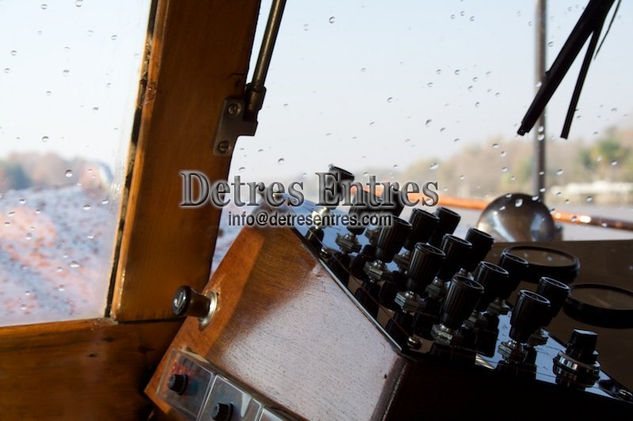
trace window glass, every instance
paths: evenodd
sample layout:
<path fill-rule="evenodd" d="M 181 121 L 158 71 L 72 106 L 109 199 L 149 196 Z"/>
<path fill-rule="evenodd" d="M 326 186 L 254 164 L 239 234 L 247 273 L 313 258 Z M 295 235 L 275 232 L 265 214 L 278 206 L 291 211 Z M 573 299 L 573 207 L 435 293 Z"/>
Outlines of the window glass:
<path fill-rule="evenodd" d="M 113 248 L 118 222 L 118 213 L 143 58 L 150 0 L 123 0 L 101 1 L 80 0 L 38 1 L 0 0 L 0 325 L 8 325 L 103 316 L 111 277 Z"/>
<path fill-rule="evenodd" d="M 303 180 L 305 197 L 315 199 L 316 171 L 324 171 L 330 163 L 351 170 L 361 182 L 373 174 L 380 180 L 427 182 L 438 181 L 440 196 L 489 200 L 515 191 L 534 195 L 534 145 L 537 128 L 522 138 L 516 134 L 520 122 L 535 94 L 535 2 L 481 1 L 374 1 L 344 2 L 332 1 L 288 3 L 267 80 L 267 94 L 256 137 L 239 139 L 230 172 L 247 181 L 283 181 Z M 587 214 L 633 220 L 633 153 L 633 79 L 629 76 L 633 60 L 628 47 L 633 36 L 633 5 L 623 1 L 612 27 L 596 59 L 591 64 L 568 140 L 559 137 L 584 52 L 583 50 L 547 108 L 547 127 L 542 137 L 547 141 L 546 204 L 553 214 L 564 211 L 579 217 Z M 585 1 L 548 1 L 546 54 L 549 67 L 584 9 Z M 633 238 L 633 232 L 562 223 L 564 239 Z M 482 210 L 456 209 L 463 216 L 459 232 L 475 224 Z M 219 253 L 226 249 L 232 235 L 227 234 L 219 243 Z M 240 229 L 227 226 L 225 216 L 223 228 L 230 234 Z M 267 12 L 270 2 L 263 2 L 262 11 Z"/>

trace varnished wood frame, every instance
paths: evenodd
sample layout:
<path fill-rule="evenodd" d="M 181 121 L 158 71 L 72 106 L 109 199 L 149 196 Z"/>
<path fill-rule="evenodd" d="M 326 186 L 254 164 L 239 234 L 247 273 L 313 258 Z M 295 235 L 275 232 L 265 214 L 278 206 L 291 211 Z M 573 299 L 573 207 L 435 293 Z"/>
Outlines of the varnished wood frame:
<path fill-rule="evenodd" d="M 179 285 L 187 284 L 200 289 L 207 283 L 221 211 L 210 206 L 182 210 L 179 205 L 182 195 L 179 171 L 189 169 L 202 170 L 211 180 L 226 179 L 231 158 L 212 155 L 211 145 L 222 103 L 226 97 L 239 95 L 243 92 L 256 24 L 259 0 L 159 0 L 146 88 L 142 109 L 138 142 L 134 153 L 131 183 L 126 207 L 110 313 L 116 320 L 152 320 L 172 317 L 169 306 L 172 294 Z"/>
<path fill-rule="evenodd" d="M 240 94 L 243 90 L 255 29 L 259 0 L 154 0 L 148 43 L 151 49 L 146 82 L 142 87 L 131 152 L 127 207 L 122 208 L 122 233 L 115 255 L 115 278 L 104 319 L 85 320 L 0 328 L 0 419 L 55 419 L 130 420 L 147 418 L 152 409 L 142 390 L 182 321 L 170 319 L 169 305 L 174 289 L 183 282 L 201 288 L 207 282 L 220 214 L 220 210 L 209 207 L 185 211 L 178 207 L 181 198 L 179 169 L 195 169 L 205 172 L 211 179 L 226 178 L 231 158 L 212 155 L 211 143 L 222 102 L 227 96 Z"/>

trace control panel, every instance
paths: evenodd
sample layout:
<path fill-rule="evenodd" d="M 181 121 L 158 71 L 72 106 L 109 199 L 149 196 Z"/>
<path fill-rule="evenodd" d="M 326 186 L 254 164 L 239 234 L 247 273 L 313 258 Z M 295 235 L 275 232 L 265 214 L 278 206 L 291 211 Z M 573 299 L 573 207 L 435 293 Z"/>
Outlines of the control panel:
<path fill-rule="evenodd" d="M 246 387 L 239 385 L 224 374 L 220 374 L 210 363 L 197 355 L 188 351 L 173 349 L 163 372 L 157 391 L 158 396 L 188 420 L 211 421 L 288 421 L 296 419 L 291 416 L 282 412 L 260 395 L 253 391 L 247 391 Z"/>

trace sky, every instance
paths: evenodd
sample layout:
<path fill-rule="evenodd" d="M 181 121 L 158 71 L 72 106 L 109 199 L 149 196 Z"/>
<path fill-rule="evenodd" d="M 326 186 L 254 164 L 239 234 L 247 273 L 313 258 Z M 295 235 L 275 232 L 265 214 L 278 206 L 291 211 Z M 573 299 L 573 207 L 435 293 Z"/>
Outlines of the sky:
<path fill-rule="evenodd" d="M 520 138 L 514 133 L 534 94 L 534 0 L 364 1 L 288 1 L 266 86 L 268 92 L 256 137 L 239 139 L 231 170 L 251 181 L 273 173 L 285 176 L 321 171 L 331 162 L 354 171 L 369 167 L 390 167 L 402 169 L 420 159 L 445 158 L 472 143 L 490 142 L 495 136 L 514 141 L 532 141 L 532 137 Z M 66 157 L 86 157 L 114 165 L 123 161 L 129 139 L 146 28 L 149 0 L 42 0 L 38 1 L 0 0 L 0 158 L 14 151 L 54 151 Z M 633 109 L 633 80 L 630 76 L 633 60 L 629 49 L 633 36 L 633 4 L 624 1 L 606 43 L 589 71 L 570 138 L 596 139 L 611 125 L 630 126 Z M 549 0 L 547 57 L 551 63 L 580 14 L 585 1 Z M 548 107 L 548 138 L 556 142 L 578 71 L 577 63 Z M 262 24 L 269 9 L 269 0 L 262 2 Z"/>

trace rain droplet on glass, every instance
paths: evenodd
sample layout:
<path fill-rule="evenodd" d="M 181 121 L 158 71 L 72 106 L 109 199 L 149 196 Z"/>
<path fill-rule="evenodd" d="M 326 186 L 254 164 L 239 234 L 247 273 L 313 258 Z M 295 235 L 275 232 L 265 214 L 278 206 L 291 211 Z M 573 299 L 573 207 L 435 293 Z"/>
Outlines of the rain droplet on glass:
<path fill-rule="evenodd" d="M 285 159 L 283 158 L 279 158 L 277 161 L 278 164 L 281 165 L 285 163 Z"/>
<path fill-rule="evenodd" d="M 41 139 L 42 142 L 46 143 L 49 139 L 49 137 L 47 136 L 43 136 Z"/>
<path fill-rule="evenodd" d="M 435 162 L 431 164 L 429 168 L 431 169 L 429 170 L 436 170 L 439 166 L 440 165 L 436 162 Z"/>
<path fill-rule="evenodd" d="M 331 16 L 328 21 L 329 21 L 330 24 L 333 24 L 335 21 L 335 16 Z"/>

